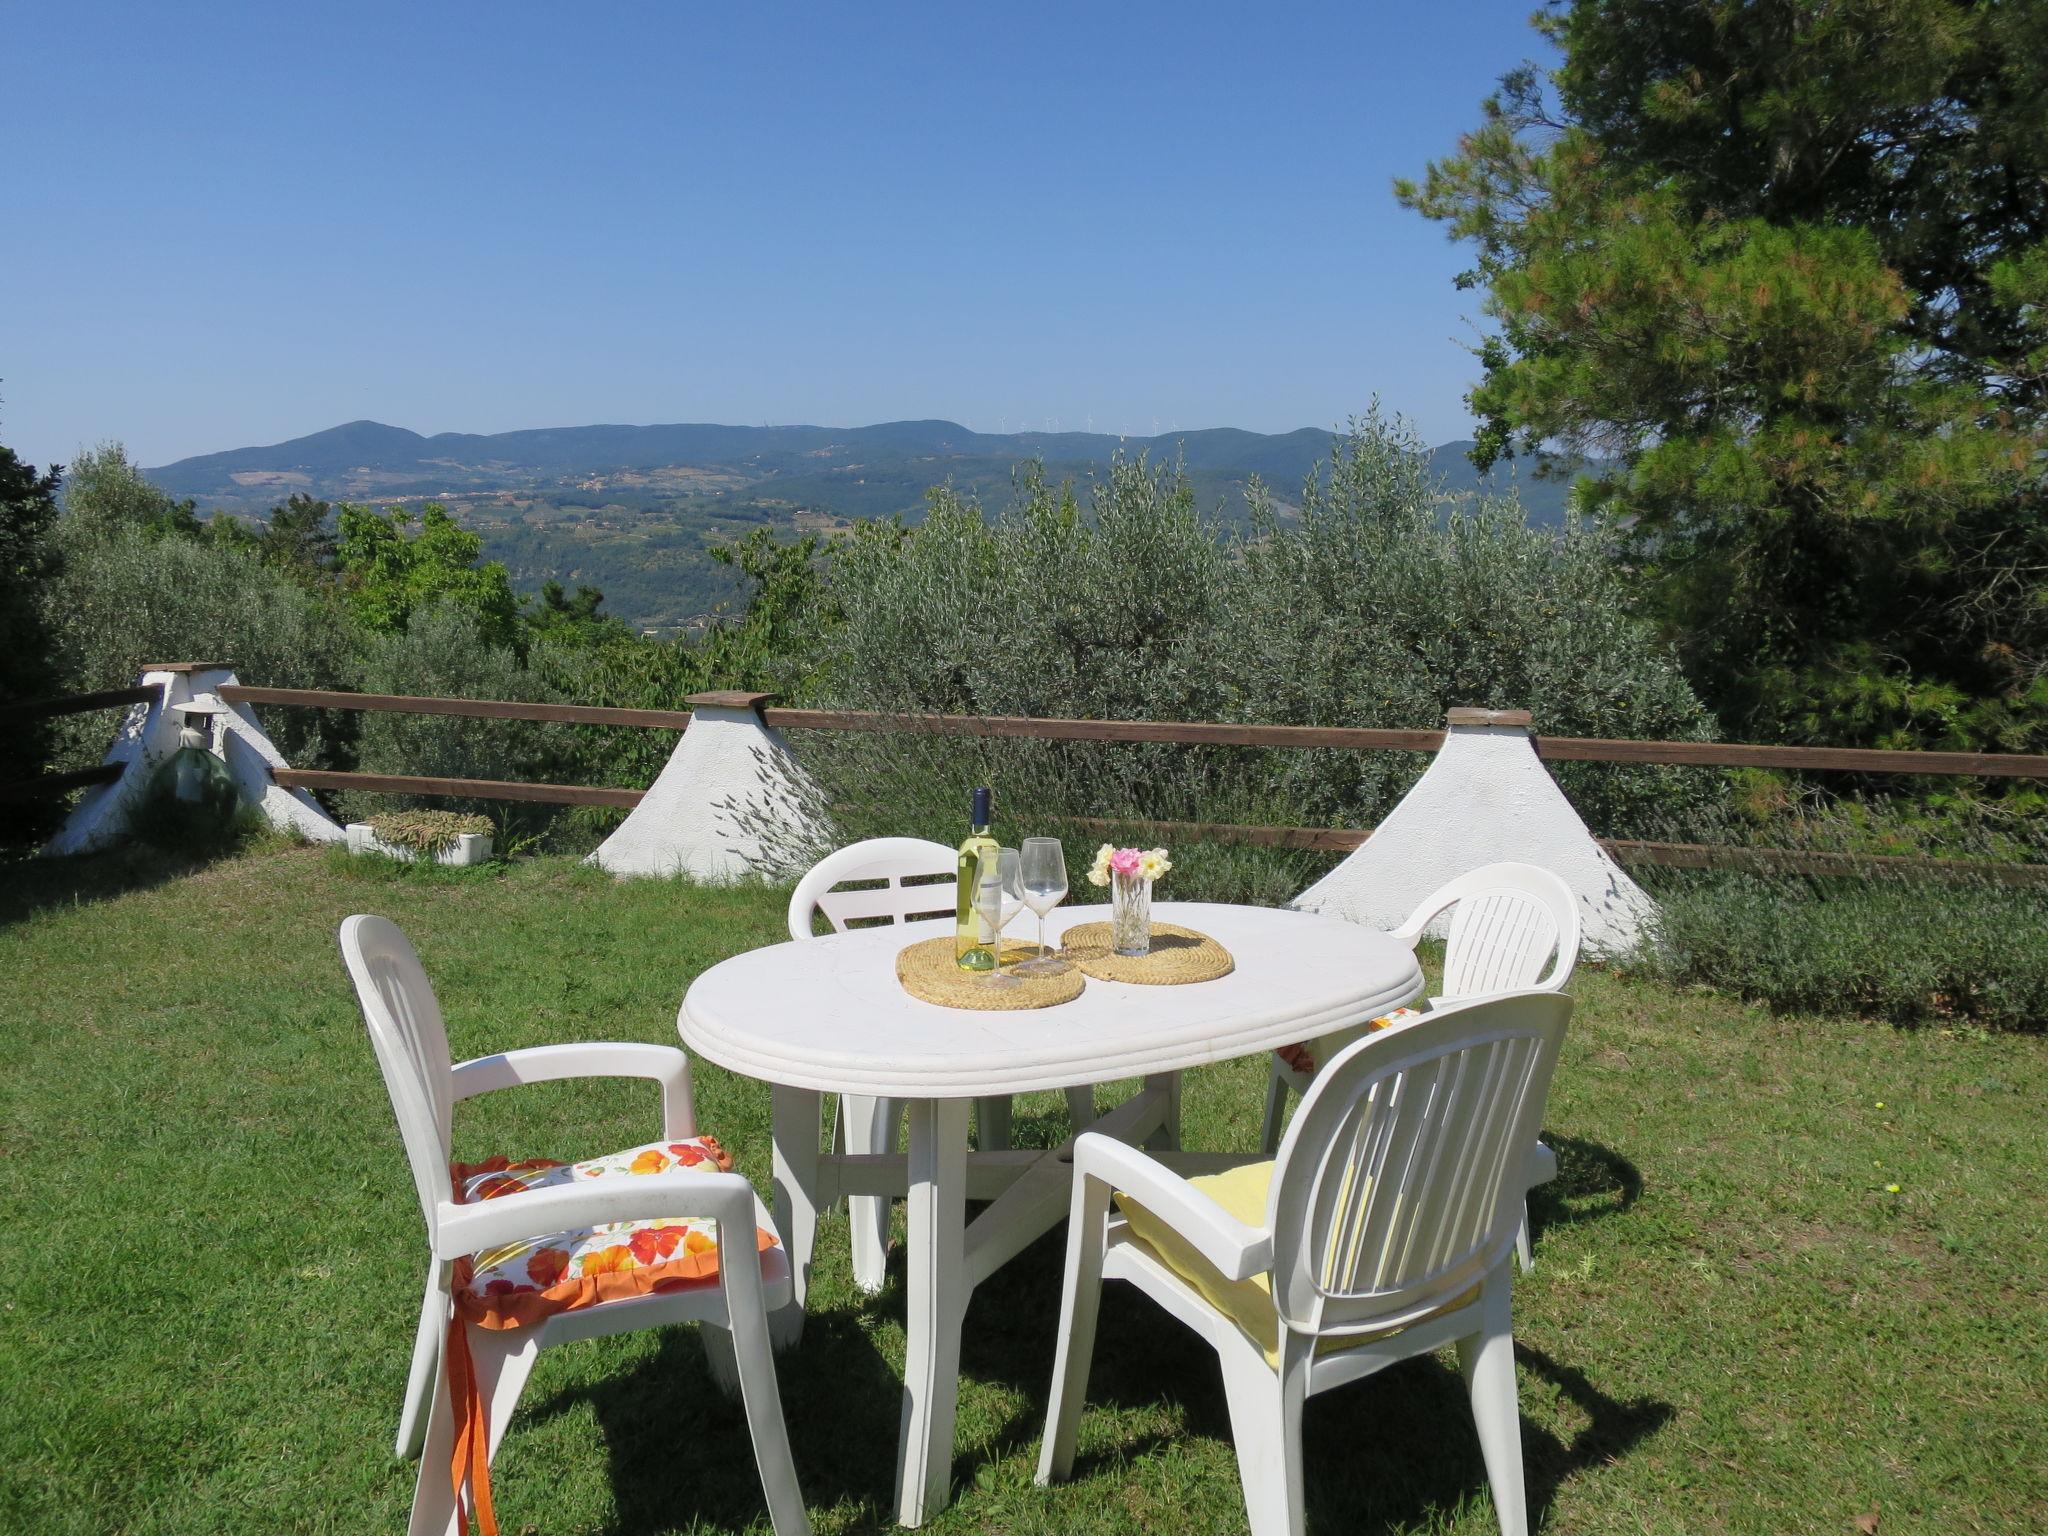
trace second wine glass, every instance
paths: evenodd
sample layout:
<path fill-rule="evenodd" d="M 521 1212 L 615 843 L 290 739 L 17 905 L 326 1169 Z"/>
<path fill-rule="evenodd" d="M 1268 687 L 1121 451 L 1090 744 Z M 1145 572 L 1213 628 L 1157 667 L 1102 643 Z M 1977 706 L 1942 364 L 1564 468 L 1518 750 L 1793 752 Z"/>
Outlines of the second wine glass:
<path fill-rule="evenodd" d="M 1069 887 L 1062 841 L 1053 837 L 1031 837 L 1024 840 L 1019 858 L 1023 901 L 1038 917 L 1038 955 L 1016 967 L 1020 974 L 1031 975 L 1059 974 L 1067 970 L 1067 963 L 1052 952 L 1046 943 L 1045 918 L 1067 896 Z"/>
<path fill-rule="evenodd" d="M 1020 855 L 1016 849 L 1004 847 L 988 851 L 980 859 L 976 907 L 983 936 L 996 958 L 996 966 L 986 975 L 984 984 L 1005 987 L 1021 985 L 1013 971 L 1005 971 L 1002 966 L 1003 931 L 1024 907 Z"/>

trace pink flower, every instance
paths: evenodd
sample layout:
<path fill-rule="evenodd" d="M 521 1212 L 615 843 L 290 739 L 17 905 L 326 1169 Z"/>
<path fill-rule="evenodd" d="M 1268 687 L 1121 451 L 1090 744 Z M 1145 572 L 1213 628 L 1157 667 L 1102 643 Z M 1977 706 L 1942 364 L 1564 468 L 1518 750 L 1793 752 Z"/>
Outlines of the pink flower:
<path fill-rule="evenodd" d="M 1140 849 L 1132 848 L 1123 848 L 1115 851 L 1110 858 L 1110 867 L 1115 873 L 1127 876 L 1134 876 L 1139 872 L 1141 861 Z"/>

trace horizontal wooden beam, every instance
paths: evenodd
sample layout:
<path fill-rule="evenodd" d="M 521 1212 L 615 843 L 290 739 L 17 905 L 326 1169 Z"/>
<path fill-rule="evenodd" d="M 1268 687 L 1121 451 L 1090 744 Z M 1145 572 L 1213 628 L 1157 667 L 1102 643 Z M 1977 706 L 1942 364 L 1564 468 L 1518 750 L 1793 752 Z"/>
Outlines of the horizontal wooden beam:
<path fill-rule="evenodd" d="M 117 761 L 103 763 L 86 768 L 44 775 L 39 777 L 0 785 L 0 801 L 18 801 L 63 793 L 73 789 L 111 782 L 121 777 L 126 764 Z"/>
<path fill-rule="evenodd" d="M 805 729 L 1110 742 L 1156 742 L 1198 745 L 1421 751 L 1440 749 L 1445 732 L 1196 722 L 1120 721 L 796 709 L 775 707 L 761 712 L 766 723 L 781 729 Z"/>
<path fill-rule="evenodd" d="M 1612 839 L 1596 839 L 1611 854 L 1625 864 L 1831 876 L 1864 876 L 1883 873 L 1947 882 L 1977 880 L 2000 885 L 2027 886 L 2048 883 L 2048 865 L 1897 855 L 1864 855 L 1803 850 Z M 1365 845 L 1372 829 L 1284 827 L 1129 819 L 1047 817 L 1047 822 L 1104 833 L 1135 832 L 1182 840 L 1343 852 Z"/>
<path fill-rule="evenodd" d="M 1698 869 L 1727 869 L 1823 876 L 1865 876 L 1888 873 L 1916 880 L 1947 882 L 1974 881 L 2010 886 L 2048 885 L 2048 865 L 2011 863 L 1980 859 L 1954 859 L 1926 856 L 1857 854 L 1791 849 L 1600 839 L 1601 845 L 1623 863 Z"/>
<path fill-rule="evenodd" d="M 431 714 L 558 723 L 679 730 L 688 728 L 691 712 L 424 696 L 386 695 L 324 690 L 265 688 L 228 684 L 217 691 L 229 703 L 313 707 L 345 711 Z"/>
<path fill-rule="evenodd" d="M 1535 740 L 1538 754 L 1547 759 L 1716 767 L 1752 767 L 1882 774 L 2048 778 L 2048 756 L 2037 755 L 1778 746 L 1742 743 L 1639 741 L 1538 736 Z"/>
<path fill-rule="evenodd" d="M 744 690 L 713 690 L 689 695 L 684 701 L 692 706 L 715 707 L 737 709 L 755 709 L 778 696 L 771 692 L 752 692 Z"/>
<path fill-rule="evenodd" d="M 159 689 L 150 687 L 130 687 L 0 704 L 0 716 L 22 719 L 46 718 L 153 701 L 158 697 Z"/>
<path fill-rule="evenodd" d="M 633 808 L 644 798 L 645 791 L 637 789 L 482 780 L 283 768 L 272 771 L 274 781 L 285 788 L 343 790 L 459 798 Z"/>
<path fill-rule="evenodd" d="M 1444 743 L 1444 731 L 1204 722 L 1090 720 L 830 710 L 769 707 L 759 710 L 765 722 L 780 729 L 917 733 L 948 736 L 1307 749 L 1434 752 Z M 1709 767 L 1755 767 L 1874 774 L 2048 778 L 2048 755 L 1781 746 L 1745 743 L 1652 741 L 1536 736 L 1532 740 L 1543 759 Z M 230 702 L 678 730 L 687 728 L 691 712 L 227 685 L 219 695 Z M 1459 723 L 1519 724 L 1527 711 L 1459 709 Z M 726 707 L 753 707 L 772 696 L 733 690 L 691 696 Z"/>
<path fill-rule="evenodd" d="M 1347 852 L 1363 845 L 1371 836 L 1371 829 L 1356 829 L 1220 824 L 1133 819 L 1070 817 L 1047 817 L 1054 824 L 1078 827 L 1093 833 L 1139 832 L 1191 841 L 1212 841 L 1244 845 Z"/>

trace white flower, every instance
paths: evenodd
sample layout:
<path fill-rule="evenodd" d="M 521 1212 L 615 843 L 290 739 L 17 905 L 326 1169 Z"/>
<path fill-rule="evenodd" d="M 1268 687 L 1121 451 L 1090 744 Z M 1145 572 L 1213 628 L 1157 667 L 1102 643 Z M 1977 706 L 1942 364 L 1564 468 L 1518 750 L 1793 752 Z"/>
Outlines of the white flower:
<path fill-rule="evenodd" d="M 1088 878 L 1091 884 L 1098 887 L 1104 887 L 1109 884 L 1110 874 L 1109 862 L 1115 850 L 1112 845 L 1105 843 L 1099 848 L 1089 872 Z"/>
<path fill-rule="evenodd" d="M 1140 859 L 1140 874 L 1147 882 L 1156 881 L 1172 870 L 1172 865 L 1165 848 L 1153 848 L 1142 852 Z"/>

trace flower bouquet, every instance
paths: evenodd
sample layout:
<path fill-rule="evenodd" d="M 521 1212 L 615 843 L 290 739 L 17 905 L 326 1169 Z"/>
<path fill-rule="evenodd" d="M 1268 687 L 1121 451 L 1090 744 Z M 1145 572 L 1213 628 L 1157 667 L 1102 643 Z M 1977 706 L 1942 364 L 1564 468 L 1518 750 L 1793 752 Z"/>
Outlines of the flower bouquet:
<path fill-rule="evenodd" d="M 1117 848 L 1107 843 L 1099 848 L 1088 876 L 1093 886 L 1110 888 L 1112 909 L 1112 948 L 1116 954 L 1129 957 L 1142 956 L 1150 951 L 1150 899 L 1152 883 L 1171 871 L 1172 865 L 1166 849 Z"/>

